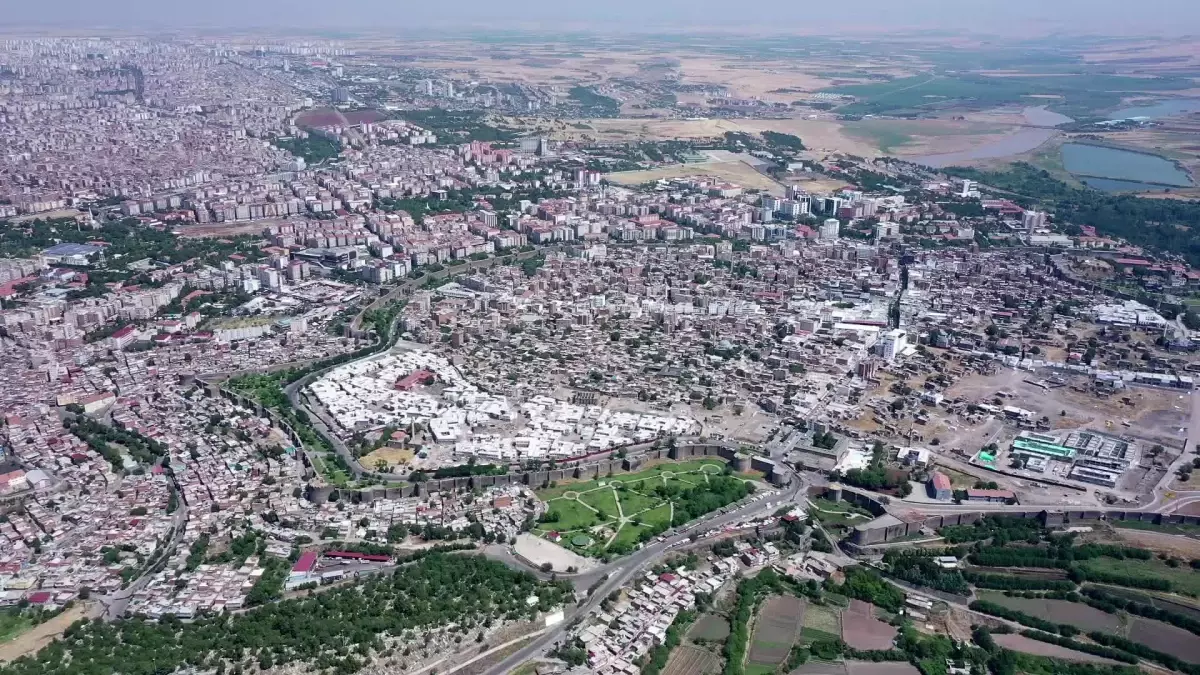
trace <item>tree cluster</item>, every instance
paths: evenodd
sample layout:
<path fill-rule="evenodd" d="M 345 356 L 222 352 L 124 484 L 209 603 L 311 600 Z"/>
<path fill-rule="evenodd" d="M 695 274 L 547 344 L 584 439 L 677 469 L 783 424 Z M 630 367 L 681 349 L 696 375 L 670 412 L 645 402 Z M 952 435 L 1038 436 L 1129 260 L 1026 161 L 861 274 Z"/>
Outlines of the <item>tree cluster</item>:
<path fill-rule="evenodd" d="M 392 574 L 376 576 L 356 586 L 334 589 L 310 597 L 267 604 L 236 615 L 203 616 L 186 624 L 168 617 L 156 622 L 133 618 L 110 622 L 82 620 L 71 626 L 62 637 L 37 653 L 0 667 L 0 675 L 149 675 L 185 669 L 222 672 L 250 668 L 256 661 L 260 668 L 291 664 L 311 664 L 309 669 L 352 674 L 389 649 L 384 639 L 420 640 L 432 628 L 454 624 L 461 633 L 479 630 L 498 621 L 526 619 L 563 603 L 569 596 L 569 583 L 543 584 L 532 576 L 480 557 L 432 553 Z M 531 606 L 524 601 L 531 596 L 539 600 Z"/>

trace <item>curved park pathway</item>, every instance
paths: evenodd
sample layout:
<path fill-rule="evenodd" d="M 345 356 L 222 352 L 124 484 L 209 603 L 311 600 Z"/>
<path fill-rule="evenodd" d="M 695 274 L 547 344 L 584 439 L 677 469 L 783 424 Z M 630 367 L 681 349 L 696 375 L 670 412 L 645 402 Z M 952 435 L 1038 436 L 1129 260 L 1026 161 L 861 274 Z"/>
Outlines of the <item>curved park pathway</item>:
<path fill-rule="evenodd" d="M 555 502 L 575 502 L 598 516 L 603 516 L 601 522 L 567 529 L 554 530 L 565 536 L 575 533 L 592 534 L 598 528 L 606 528 L 616 525 L 604 544 L 605 550 L 614 542 L 626 526 L 639 527 L 642 523 L 638 522 L 642 515 L 666 506 L 670 507 L 665 525 L 669 528 L 674 518 L 674 501 L 654 494 L 650 490 L 656 483 L 666 486 L 673 480 L 693 486 L 699 484 L 685 478 L 691 476 L 698 477 L 708 484 L 710 476 L 722 472 L 716 463 L 703 465 L 695 470 L 678 472 L 664 471 L 656 475 L 636 480 L 625 480 L 614 478 L 601 480 L 597 486 L 581 491 L 569 490 L 545 502 L 552 507 Z M 599 495 L 610 493 L 616 506 L 615 518 L 585 498 L 586 495 Z M 627 513 L 621 496 L 625 491 L 654 502 L 652 505 Z M 554 523 L 550 522 L 540 528 L 543 532 L 550 531 Z"/>

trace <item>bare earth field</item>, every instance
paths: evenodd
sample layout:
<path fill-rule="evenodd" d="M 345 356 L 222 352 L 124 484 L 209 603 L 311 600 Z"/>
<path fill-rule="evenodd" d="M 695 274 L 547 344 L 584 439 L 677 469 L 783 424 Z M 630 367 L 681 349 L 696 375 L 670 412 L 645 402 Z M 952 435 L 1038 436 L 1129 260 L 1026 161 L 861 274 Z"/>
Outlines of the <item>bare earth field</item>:
<path fill-rule="evenodd" d="M 1200 558 L 1200 540 L 1193 539 L 1188 537 L 1151 531 L 1128 528 L 1112 528 L 1114 536 L 1119 540 L 1132 546 L 1150 549 L 1155 551 L 1166 552 L 1187 560 Z"/>
<path fill-rule="evenodd" d="M 7 663 L 27 654 L 35 653 L 58 637 L 75 621 L 86 616 L 93 616 L 99 613 L 99 606 L 77 605 L 71 609 L 25 632 L 13 639 L 0 645 L 0 663 Z"/>
<path fill-rule="evenodd" d="M 1115 661 L 1028 638 L 1018 634 L 997 634 L 993 636 L 996 643 L 1005 648 L 1024 653 L 1061 659 L 1071 661 L 1090 663 L 1116 664 Z"/>
<path fill-rule="evenodd" d="M 624 185 L 638 185 L 657 180 L 689 177 L 712 176 L 738 185 L 744 188 L 757 189 L 780 195 L 784 194 L 784 189 L 780 184 L 741 161 L 726 161 L 673 165 L 642 171 L 619 172 L 606 175 L 612 182 Z"/>
<path fill-rule="evenodd" d="M 394 448 L 382 447 L 360 458 L 362 465 L 366 467 L 374 468 L 379 460 L 385 462 L 388 466 L 403 465 L 409 464 L 415 455 L 411 450 Z"/>
<path fill-rule="evenodd" d="M 896 628 L 874 617 L 873 612 L 873 606 L 860 600 L 851 600 L 849 608 L 843 612 L 841 619 L 843 641 L 852 648 L 862 650 L 885 650 L 890 648 L 898 632 Z"/>
<path fill-rule="evenodd" d="M 689 646 L 681 646 L 674 651 L 663 670 L 663 675 L 711 675 L 720 672 L 721 661 L 717 656 L 701 648 Z"/>

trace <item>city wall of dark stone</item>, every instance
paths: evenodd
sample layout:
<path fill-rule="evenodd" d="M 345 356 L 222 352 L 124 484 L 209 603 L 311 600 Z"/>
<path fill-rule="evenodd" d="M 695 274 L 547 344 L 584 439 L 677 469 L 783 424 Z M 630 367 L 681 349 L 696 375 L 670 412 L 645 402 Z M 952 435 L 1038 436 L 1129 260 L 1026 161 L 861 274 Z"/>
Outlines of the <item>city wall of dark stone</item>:
<path fill-rule="evenodd" d="M 380 486 L 358 489 L 341 489 L 331 486 L 310 489 L 308 498 L 315 503 L 324 503 L 336 489 L 339 498 L 360 502 L 370 502 L 380 499 L 395 499 L 420 496 L 441 492 L 480 489 L 495 486 L 518 484 L 536 489 L 560 481 L 584 481 L 602 478 L 616 474 L 637 472 L 648 462 L 656 460 L 676 461 L 702 457 L 717 457 L 729 462 L 735 472 L 762 471 L 767 480 L 776 483 L 787 479 L 784 473 L 776 472 L 774 464 L 765 459 L 738 453 L 736 448 L 721 444 L 704 443 L 680 444 L 675 449 L 659 448 L 623 458 L 613 458 L 596 461 L 563 462 L 554 470 L 516 472 L 503 475 L 484 475 L 430 480 L 384 487 Z"/>
<path fill-rule="evenodd" d="M 539 488 L 552 482 L 575 480 L 586 481 L 605 477 L 611 474 L 638 472 L 648 461 L 659 460 L 678 461 L 701 457 L 718 457 L 729 462 L 735 472 L 744 473 L 752 471 L 762 472 L 765 480 L 776 485 L 786 484 L 788 474 L 778 470 L 774 462 L 764 457 L 740 453 L 736 447 L 718 443 L 681 443 L 674 448 L 659 447 L 633 451 L 628 457 L 593 460 L 589 458 L 559 462 L 553 470 L 514 472 L 502 475 L 480 475 L 413 482 L 356 489 L 341 489 L 334 486 L 313 487 L 308 492 L 308 498 L 315 503 L 324 503 L 335 490 L 340 497 L 362 502 L 420 496 L 437 492 L 479 489 L 500 485 L 518 484 Z M 209 382 L 201 381 L 211 393 L 253 410 L 260 417 L 269 418 L 288 438 L 301 455 L 305 469 L 304 478 L 309 481 L 316 476 L 299 435 L 284 419 L 251 398 Z"/>
<path fill-rule="evenodd" d="M 934 515 L 908 522 L 896 522 L 890 519 L 877 524 L 873 521 L 856 527 L 850 537 L 849 542 L 854 547 L 866 547 L 920 534 L 923 529 L 935 531 L 943 527 L 958 525 L 970 525 L 990 515 L 1039 520 L 1047 528 L 1057 528 L 1092 525 L 1106 521 L 1131 521 L 1162 525 L 1180 524 L 1200 525 L 1200 516 L 1168 514 L 1117 509 L 1053 509 L 1013 506 L 1008 508 L 984 511 L 967 511 Z M 845 501 L 866 509 L 877 516 L 885 515 L 887 507 L 874 496 L 844 487 L 833 487 L 819 489 L 820 495 L 835 501 Z"/>

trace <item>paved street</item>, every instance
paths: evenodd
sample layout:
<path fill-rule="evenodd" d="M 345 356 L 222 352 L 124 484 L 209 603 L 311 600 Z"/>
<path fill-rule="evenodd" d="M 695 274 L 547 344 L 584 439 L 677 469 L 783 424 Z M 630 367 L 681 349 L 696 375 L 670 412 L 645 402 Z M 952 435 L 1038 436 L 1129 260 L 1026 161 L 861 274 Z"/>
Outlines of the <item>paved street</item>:
<path fill-rule="evenodd" d="M 503 675 L 529 659 L 545 654 L 564 638 L 568 627 L 577 619 L 585 617 L 595 610 L 607 595 L 625 585 L 694 534 L 701 534 L 720 529 L 731 523 L 773 510 L 766 507 L 766 501 L 792 503 L 801 497 L 805 486 L 797 476 L 792 475 L 792 483 L 780 494 L 768 499 L 759 499 L 726 514 L 699 521 L 683 528 L 663 541 L 649 544 L 635 553 L 588 573 L 585 580 L 576 580 L 576 588 L 585 590 L 606 574 L 609 578 L 580 604 L 567 611 L 563 622 L 545 632 L 536 640 L 496 665 L 484 671 L 484 675 Z"/>

